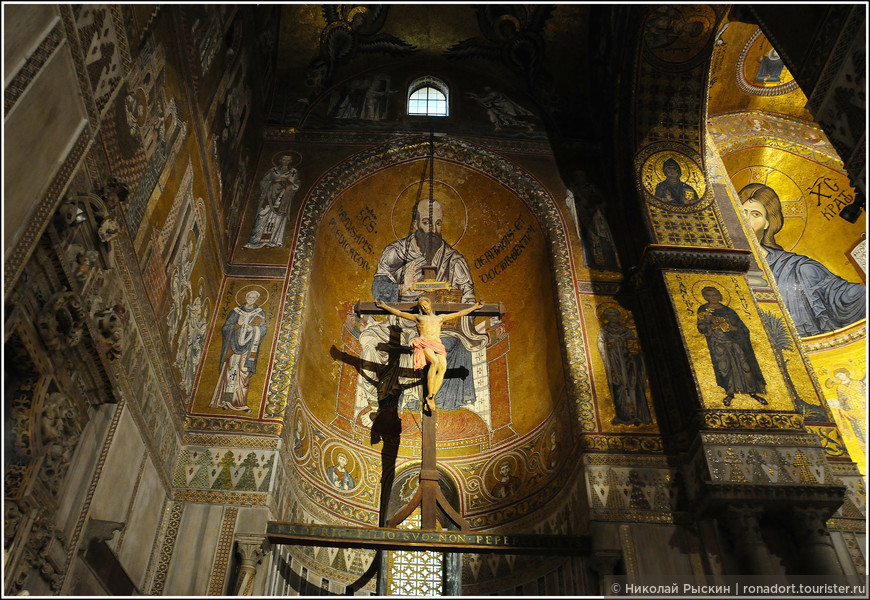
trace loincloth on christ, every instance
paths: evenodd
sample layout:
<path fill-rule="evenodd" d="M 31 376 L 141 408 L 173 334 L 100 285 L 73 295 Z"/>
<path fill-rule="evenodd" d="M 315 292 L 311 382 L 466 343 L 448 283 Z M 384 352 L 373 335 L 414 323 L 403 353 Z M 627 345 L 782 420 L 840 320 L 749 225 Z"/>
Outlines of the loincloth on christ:
<path fill-rule="evenodd" d="M 421 338 L 414 338 L 411 343 L 414 350 L 413 359 L 413 365 L 415 370 L 419 370 L 425 367 L 426 363 L 426 359 L 424 349 L 431 349 L 441 355 L 446 356 L 446 348 L 440 341 Z"/>

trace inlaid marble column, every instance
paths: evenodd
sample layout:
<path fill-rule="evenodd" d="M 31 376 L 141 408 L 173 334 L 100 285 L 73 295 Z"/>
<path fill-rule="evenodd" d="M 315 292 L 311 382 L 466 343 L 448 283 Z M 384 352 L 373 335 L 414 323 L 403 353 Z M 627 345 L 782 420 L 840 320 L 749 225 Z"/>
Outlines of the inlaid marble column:
<path fill-rule="evenodd" d="M 797 539 L 802 566 L 804 573 L 817 575 L 842 575 L 844 571 L 838 559 L 831 536 L 825 523 L 831 511 L 813 507 L 792 507 L 794 533 Z"/>
<path fill-rule="evenodd" d="M 257 567 L 267 553 L 267 542 L 264 536 L 258 535 L 236 536 L 236 550 L 240 557 L 239 571 L 237 579 L 237 583 L 234 596 L 249 596 L 253 595 L 253 584 Z"/>
<path fill-rule="evenodd" d="M 720 520 L 730 532 L 734 543 L 735 553 L 744 557 L 745 574 L 760 575 L 769 575 L 782 572 L 781 565 L 777 564 L 762 536 L 759 521 L 762 511 L 760 507 L 744 505 L 731 505 L 725 511 L 725 515 Z"/>
<path fill-rule="evenodd" d="M 616 566 L 622 558 L 621 552 L 615 551 L 600 551 L 594 553 L 592 557 L 590 567 L 598 575 L 599 583 L 599 592 L 603 595 L 615 595 L 613 586 Z"/>

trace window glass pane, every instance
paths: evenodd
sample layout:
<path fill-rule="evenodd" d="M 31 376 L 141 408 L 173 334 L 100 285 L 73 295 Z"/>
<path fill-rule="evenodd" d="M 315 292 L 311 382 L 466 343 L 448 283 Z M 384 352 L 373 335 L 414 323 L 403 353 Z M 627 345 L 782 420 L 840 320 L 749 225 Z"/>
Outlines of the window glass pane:
<path fill-rule="evenodd" d="M 432 116 L 447 116 L 447 105 L 446 96 L 440 91 L 431 87 L 424 87 L 413 92 L 409 98 L 408 107 L 408 114 Z"/>

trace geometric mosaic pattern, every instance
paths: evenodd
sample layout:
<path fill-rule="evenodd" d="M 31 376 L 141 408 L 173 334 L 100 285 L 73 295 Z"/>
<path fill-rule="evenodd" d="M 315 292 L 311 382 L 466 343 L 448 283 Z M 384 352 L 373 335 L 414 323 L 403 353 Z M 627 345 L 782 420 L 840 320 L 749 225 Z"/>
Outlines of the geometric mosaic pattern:
<path fill-rule="evenodd" d="M 728 248 L 730 244 L 723 232 L 720 222 L 710 209 L 693 213 L 683 214 L 667 211 L 649 202 L 648 207 L 657 243 L 669 245 L 722 248 Z"/>
<path fill-rule="evenodd" d="M 173 479 L 173 485 L 177 487 L 201 490 L 215 490 L 265 492 L 270 491 L 277 452 L 273 450 L 262 450 L 218 448 L 187 446 L 179 454 Z"/>

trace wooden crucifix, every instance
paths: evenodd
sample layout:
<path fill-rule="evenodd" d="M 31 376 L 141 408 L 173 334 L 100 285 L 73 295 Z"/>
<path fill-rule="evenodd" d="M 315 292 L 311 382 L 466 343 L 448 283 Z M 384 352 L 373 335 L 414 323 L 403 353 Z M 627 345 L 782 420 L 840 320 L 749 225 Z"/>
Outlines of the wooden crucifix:
<path fill-rule="evenodd" d="M 436 525 L 436 514 L 438 505 L 450 517 L 461 530 L 469 530 L 469 525 L 446 499 L 438 484 L 439 474 L 437 468 L 436 445 L 436 425 L 435 398 L 443 380 L 446 369 L 445 349 L 440 340 L 441 328 L 445 321 L 465 316 L 473 312 L 480 316 L 501 316 L 504 312 L 503 304 L 433 303 L 428 296 L 421 296 L 417 303 L 408 302 L 388 304 L 384 302 L 358 302 L 355 306 L 356 314 L 391 314 L 415 322 L 420 336 L 412 340 L 415 370 L 422 369 L 428 362 L 427 383 L 427 392 L 421 404 L 422 414 L 422 438 L 420 484 L 409 502 L 390 519 L 386 526 L 395 527 L 403 521 L 420 505 L 421 511 L 421 529 L 434 530 Z M 419 314 L 413 314 L 409 312 L 415 305 L 419 307 Z"/>

